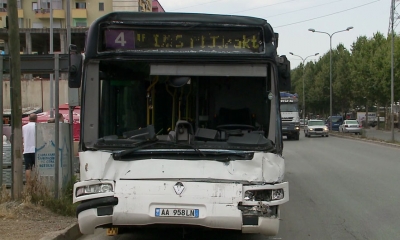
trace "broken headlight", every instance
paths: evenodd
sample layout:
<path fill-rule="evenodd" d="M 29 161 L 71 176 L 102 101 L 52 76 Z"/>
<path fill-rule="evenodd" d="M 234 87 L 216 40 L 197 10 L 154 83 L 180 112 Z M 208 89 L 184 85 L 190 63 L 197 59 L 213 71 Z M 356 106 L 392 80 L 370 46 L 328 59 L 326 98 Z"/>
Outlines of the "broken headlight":
<path fill-rule="evenodd" d="M 282 189 L 276 189 L 272 190 L 272 201 L 275 200 L 280 200 L 284 198 L 284 190 Z"/>
<path fill-rule="evenodd" d="M 245 192 L 244 196 L 244 200 L 247 201 L 269 201 L 280 200 L 284 198 L 284 190 L 282 189 L 277 189 L 269 190 L 271 189 L 267 190 L 249 190 Z"/>
<path fill-rule="evenodd" d="M 85 195 L 101 193 L 113 192 L 113 187 L 111 184 L 107 184 L 101 183 L 103 184 L 97 184 L 85 186 L 79 187 L 76 190 L 76 197 L 82 196 Z"/>

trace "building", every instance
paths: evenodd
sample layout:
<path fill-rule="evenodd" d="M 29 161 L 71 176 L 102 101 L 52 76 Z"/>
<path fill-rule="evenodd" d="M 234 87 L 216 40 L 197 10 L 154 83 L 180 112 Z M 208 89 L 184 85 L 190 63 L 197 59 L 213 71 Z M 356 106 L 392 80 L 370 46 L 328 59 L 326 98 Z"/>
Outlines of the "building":
<path fill-rule="evenodd" d="M 151 12 L 155 10 L 160 13 L 164 11 L 158 1 L 146 0 L 17 0 L 18 8 L 18 20 L 20 31 L 20 39 L 21 53 L 28 54 L 50 54 L 50 5 L 52 5 L 53 27 L 53 53 L 67 53 L 68 46 L 67 39 L 67 13 L 68 15 L 67 5 L 69 2 L 71 16 L 70 20 L 71 34 L 71 43 L 77 45 L 79 49 L 84 49 L 84 45 L 85 33 L 92 22 L 98 18 L 108 13 L 115 11 L 136 11 Z M 8 35 L 6 27 L 7 5 L 7 0 L 0 0 L 0 48 L 6 55 L 8 52 Z"/>
<path fill-rule="evenodd" d="M 50 5 L 52 5 L 53 27 L 53 52 L 64 54 L 68 53 L 67 30 L 68 11 L 67 6 L 69 2 L 70 8 L 71 43 L 77 46 L 80 50 L 84 51 L 85 33 L 92 22 L 98 18 L 108 13 L 116 11 L 122 11 L 165 12 L 158 0 L 50 0 L 17 0 L 18 12 L 18 20 L 20 36 L 20 52 L 23 54 L 50 54 Z M 45 111 L 50 110 L 50 101 L 48 95 L 50 91 L 49 80 L 49 74 L 39 75 L 26 74 L 22 77 L 27 81 L 23 81 L 21 90 L 22 98 L 22 107 L 40 107 Z M 8 31 L 6 28 L 7 4 L 7 0 L 0 0 L 0 53 L 4 54 L 8 54 Z M 8 76 L 4 76 L 3 80 L 3 108 L 10 108 L 11 104 L 10 93 L 10 85 L 8 81 Z M 59 97 L 60 103 L 64 103 L 68 101 L 68 89 L 66 79 L 66 75 L 62 73 L 60 84 L 60 93 Z"/>
<path fill-rule="evenodd" d="M 159 0 L 153 0 L 152 3 L 152 12 L 165 12 L 165 10 L 164 9 L 158 1 Z"/>

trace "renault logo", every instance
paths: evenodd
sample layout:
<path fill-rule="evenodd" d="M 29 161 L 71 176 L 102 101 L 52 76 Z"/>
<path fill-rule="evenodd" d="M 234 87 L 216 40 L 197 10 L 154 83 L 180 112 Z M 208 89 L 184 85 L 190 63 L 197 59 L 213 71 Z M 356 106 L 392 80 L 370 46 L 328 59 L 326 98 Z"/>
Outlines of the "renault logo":
<path fill-rule="evenodd" d="M 181 195 L 184 189 L 185 189 L 184 185 L 180 182 L 178 182 L 173 186 L 175 187 L 173 187 L 177 195 Z"/>

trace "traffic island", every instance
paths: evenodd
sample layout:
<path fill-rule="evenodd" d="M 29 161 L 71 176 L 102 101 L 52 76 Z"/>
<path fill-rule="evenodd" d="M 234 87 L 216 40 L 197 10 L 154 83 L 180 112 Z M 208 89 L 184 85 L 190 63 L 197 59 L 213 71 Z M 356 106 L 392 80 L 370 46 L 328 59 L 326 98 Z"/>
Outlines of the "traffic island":
<path fill-rule="evenodd" d="M 347 133 L 343 133 L 339 132 L 331 131 L 330 134 L 332 136 L 338 137 L 351 139 L 368 142 L 384 145 L 389 146 L 395 147 L 399 147 L 400 149 L 400 142 L 396 141 L 395 142 L 387 141 L 380 139 L 368 137 L 367 138 L 365 130 L 363 130 L 360 135 L 351 134 Z"/>

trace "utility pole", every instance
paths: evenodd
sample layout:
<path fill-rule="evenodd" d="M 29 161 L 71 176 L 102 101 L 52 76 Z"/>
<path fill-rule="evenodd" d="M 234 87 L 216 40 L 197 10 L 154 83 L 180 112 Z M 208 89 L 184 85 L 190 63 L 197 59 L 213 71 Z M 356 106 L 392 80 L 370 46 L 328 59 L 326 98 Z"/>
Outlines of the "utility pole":
<path fill-rule="evenodd" d="M 54 85 L 53 74 L 50 74 L 50 117 L 53 118 L 54 116 Z M 52 0 L 50 0 L 50 54 L 53 54 L 54 47 L 53 46 L 53 7 Z"/>
<path fill-rule="evenodd" d="M 2 138 L 3 134 L 3 91 L 3 56 L 0 56 L 0 121 L 1 119 L 0 126 L 0 135 Z M 4 161 L 3 154 L 0 154 L 0 187 L 4 186 L 3 185 L 3 165 Z M 4 151 L 3 148 L 4 148 L 2 139 L 0 139 L 0 152 L 4 153 L 2 152 Z"/>
<path fill-rule="evenodd" d="M 392 0 L 391 7 L 391 22 L 390 26 L 391 30 L 391 106 L 391 111 L 390 115 L 391 119 L 391 140 L 393 143 L 395 139 L 394 136 L 394 22 L 395 4 L 395 0 Z"/>
<path fill-rule="evenodd" d="M 21 93 L 20 52 L 20 48 L 19 27 L 18 22 L 17 1 L 13 0 L 7 0 L 7 10 L 9 22 L 8 35 L 9 52 L 11 60 L 10 79 L 10 93 L 12 100 L 11 108 L 12 142 L 12 157 L 13 155 L 12 164 L 12 197 L 14 200 L 21 199 L 23 187 L 22 154 L 22 112 Z"/>

